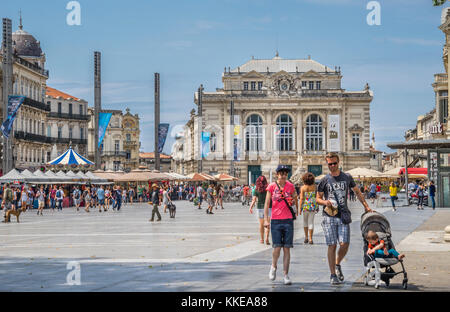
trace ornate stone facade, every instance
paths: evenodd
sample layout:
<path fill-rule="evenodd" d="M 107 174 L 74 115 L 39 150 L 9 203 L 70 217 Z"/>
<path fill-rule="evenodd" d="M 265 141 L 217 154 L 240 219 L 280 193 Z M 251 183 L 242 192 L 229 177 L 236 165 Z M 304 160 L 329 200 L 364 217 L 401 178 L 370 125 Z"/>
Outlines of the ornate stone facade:
<path fill-rule="evenodd" d="M 199 163 L 201 132 L 207 133 L 210 137 L 208 154 L 201 163 L 203 171 L 208 173 L 227 172 L 239 177 L 241 183 L 253 182 L 260 173 L 270 177 L 279 163 L 290 165 L 293 171 L 311 171 L 317 175 L 326 172 L 324 157 L 327 151 L 339 152 L 342 169 L 347 170 L 356 167 L 368 167 L 370 159 L 370 104 L 373 98 L 373 94 L 368 85 L 361 91 L 350 92 L 341 88 L 341 68 L 332 69 L 310 59 L 284 59 L 277 56 L 272 59 L 253 59 L 233 70 L 225 70 L 222 75 L 223 87 L 213 92 L 202 92 L 202 118 L 193 112 L 183 132 L 179 134 L 173 149 L 173 165 L 176 172 L 186 174 L 197 172 Z M 233 126 L 231 126 L 230 104 L 232 100 L 234 104 Z M 198 106 L 198 94 L 196 93 L 195 102 Z M 232 160 L 235 170 L 230 171 Z M 237 146 L 237 154 L 232 146 Z"/>
<path fill-rule="evenodd" d="M 132 115 L 127 107 L 125 115 L 121 110 L 102 110 L 102 112 L 108 113 L 112 113 L 112 117 L 108 126 L 102 143 L 100 147 L 101 153 L 101 164 L 100 168 L 106 170 L 113 170 L 115 171 L 122 170 L 126 172 L 138 168 L 139 164 L 140 133 L 139 120 L 138 114 Z M 90 158 L 93 159 L 94 155 L 95 142 L 94 137 L 94 108 L 88 108 L 88 113 L 91 117 L 89 124 L 88 151 Z"/>

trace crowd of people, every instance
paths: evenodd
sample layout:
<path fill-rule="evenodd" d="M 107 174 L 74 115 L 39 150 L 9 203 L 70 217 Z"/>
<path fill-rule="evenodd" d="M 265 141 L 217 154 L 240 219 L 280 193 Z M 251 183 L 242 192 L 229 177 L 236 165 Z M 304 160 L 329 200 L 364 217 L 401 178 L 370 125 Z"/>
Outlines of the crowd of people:
<path fill-rule="evenodd" d="M 293 247 L 294 223 L 298 216 L 303 216 L 304 244 L 313 245 L 314 219 L 319 211 L 319 206 L 323 207 L 321 223 L 328 248 L 327 255 L 330 272 L 330 285 L 340 285 L 344 279 L 341 264 L 349 248 L 351 215 L 347 201 L 359 200 L 367 213 L 372 211 L 365 199 L 374 201 L 382 191 L 389 191 L 394 209 L 399 185 L 393 182 L 388 186 L 374 183 L 357 185 L 352 177 L 339 169 L 339 155 L 330 152 L 325 158 L 330 172 L 317 183 L 314 175 L 308 171 L 302 177 L 302 184 L 293 185 L 288 179 L 290 166 L 279 165 L 276 171 L 276 181 L 269 183 L 263 174 L 256 180 L 256 184 L 231 186 L 215 182 L 194 182 L 174 184 L 162 184 L 153 183 L 148 189 L 141 185 L 136 187 L 123 188 L 119 185 L 107 185 L 61 186 L 53 185 L 49 186 L 5 185 L 0 191 L 1 205 L 5 212 L 5 222 L 9 222 L 8 212 L 20 209 L 25 211 L 33 207 L 37 208 L 37 215 L 43 215 L 43 208 L 62 210 L 63 205 L 76 207 L 77 212 L 82 206 L 86 212 L 96 208 L 100 212 L 111 209 L 119 211 L 123 203 L 147 202 L 153 207 L 150 222 L 162 220 L 159 208 L 163 205 L 164 213 L 169 210 L 171 218 L 175 218 L 176 205 L 172 204 L 174 200 L 187 200 L 192 202 L 197 209 L 202 209 L 203 202 L 207 203 L 206 214 L 211 215 L 218 209 L 224 209 L 223 203 L 225 198 L 239 198 L 243 205 L 249 205 L 249 211 L 252 215 L 256 207 L 259 224 L 260 243 L 270 245 L 269 237 L 271 237 L 273 250 L 271 267 L 269 273 L 270 280 L 275 280 L 278 260 L 283 249 L 283 268 L 284 282 L 287 286 L 292 283 L 289 277 L 290 251 Z M 423 183 L 407 187 L 421 196 L 426 191 Z M 428 188 L 433 197 L 435 190 L 432 180 Z"/>

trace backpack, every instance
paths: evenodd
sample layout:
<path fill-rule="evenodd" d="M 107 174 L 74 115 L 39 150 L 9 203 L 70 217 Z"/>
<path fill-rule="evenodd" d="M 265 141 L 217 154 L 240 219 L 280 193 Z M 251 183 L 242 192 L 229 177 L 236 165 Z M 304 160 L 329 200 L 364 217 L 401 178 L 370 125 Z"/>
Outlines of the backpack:
<path fill-rule="evenodd" d="M 79 199 L 80 197 L 80 192 L 78 189 L 75 193 L 75 199 Z"/>
<path fill-rule="evenodd" d="M 61 192 L 59 189 L 56 193 L 56 197 L 59 198 L 60 198 L 61 194 Z"/>

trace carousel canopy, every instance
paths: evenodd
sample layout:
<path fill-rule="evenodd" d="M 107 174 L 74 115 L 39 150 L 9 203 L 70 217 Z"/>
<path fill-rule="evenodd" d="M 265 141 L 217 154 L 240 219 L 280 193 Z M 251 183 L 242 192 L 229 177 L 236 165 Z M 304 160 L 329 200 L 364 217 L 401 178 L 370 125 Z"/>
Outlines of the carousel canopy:
<path fill-rule="evenodd" d="M 50 165 L 93 165 L 94 163 L 92 162 L 80 155 L 76 152 L 70 147 L 68 150 L 61 155 L 56 158 L 48 163 Z"/>

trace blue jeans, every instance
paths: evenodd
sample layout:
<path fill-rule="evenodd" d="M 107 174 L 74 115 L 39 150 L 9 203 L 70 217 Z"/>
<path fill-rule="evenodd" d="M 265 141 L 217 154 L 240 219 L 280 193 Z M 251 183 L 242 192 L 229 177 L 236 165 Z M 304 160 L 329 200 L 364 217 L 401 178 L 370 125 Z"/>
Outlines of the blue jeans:
<path fill-rule="evenodd" d="M 394 198 L 396 197 L 392 196 L 391 195 L 391 200 L 393 208 L 395 208 L 395 203 Z"/>
<path fill-rule="evenodd" d="M 56 203 L 55 199 L 53 198 L 50 199 L 51 204 L 51 208 L 54 209 L 55 209 Z"/>
<path fill-rule="evenodd" d="M 374 256 L 375 254 L 375 258 L 385 258 L 391 256 L 395 256 L 393 257 L 398 258 L 399 254 L 395 249 L 389 249 L 388 251 L 389 255 L 387 257 L 384 253 L 384 250 L 382 249 L 378 249 L 380 250 L 376 250 Z"/>
<path fill-rule="evenodd" d="M 116 201 L 116 205 L 114 206 L 118 209 L 116 210 L 120 210 L 122 204 L 122 200 L 121 199 L 117 199 Z"/>
<path fill-rule="evenodd" d="M 430 195 L 430 196 L 432 203 L 432 208 L 435 209 L 435 196 L 434 195 Z"/>
<path fill-rule="evenodd" d="M 273 248 L 280 247 L 289 248 L 293 248 L 293 242 L 294 228 L 292 219 L 288 219 L 274 220 L 272 218 L 271 222 L 272 246 Z"/>

